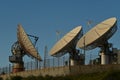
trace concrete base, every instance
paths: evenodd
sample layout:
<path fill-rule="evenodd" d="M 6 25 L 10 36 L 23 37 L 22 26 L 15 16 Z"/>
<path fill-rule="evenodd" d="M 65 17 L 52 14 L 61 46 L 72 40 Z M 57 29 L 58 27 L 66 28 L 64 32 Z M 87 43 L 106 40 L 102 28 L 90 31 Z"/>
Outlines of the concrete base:
<path fill-rule="evenodd" d="M 12 73 L 20 72 L 26 70 L 24 68 L 24 64 L 22 63 L 14 63 L 13 66 Z"/>
<path fill-rule="evenodd" d="M 107 55 L 103 53 L 101 53 L 101 63 L 102 65 L 107 64 L 109 64 L 109 55 Z"/>

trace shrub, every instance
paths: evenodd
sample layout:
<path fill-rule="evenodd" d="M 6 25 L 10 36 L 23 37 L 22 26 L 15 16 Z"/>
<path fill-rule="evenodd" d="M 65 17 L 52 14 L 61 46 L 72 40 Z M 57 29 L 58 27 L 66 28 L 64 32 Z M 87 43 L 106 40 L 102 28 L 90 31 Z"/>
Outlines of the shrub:
<path fill-rule="evenodd" d="M 0 76 L 0 80 L 3 80 L 2 76 L 1 78 Z"/>
<path fill-rule="evenodd" d="M 44 78 L 44 80 L 54 80 L 52 76 L 46 75 Z"/>
<path fill-rule="evenodd" d="M 36 77 L 36 80 L 45 80 L 43 76 L 40 75 Z"/>
<path fill-rule="evenodd" d="M 104 76 L 103 80 L 120 80 L 120 71 L 109 71 L 105 77 Z"/>
<path fill-rule="evenodd" d="M 32 76 L 29 76 L 25 78 L 22 79 L 24 80 L 37 80 L 36 77 L 31 75 Z"/>
<path fill-rule="evenodd" d="M 20 76 L 13 76 L 9 79 L 12 80 L 21 80 L 24 79 Z"/>

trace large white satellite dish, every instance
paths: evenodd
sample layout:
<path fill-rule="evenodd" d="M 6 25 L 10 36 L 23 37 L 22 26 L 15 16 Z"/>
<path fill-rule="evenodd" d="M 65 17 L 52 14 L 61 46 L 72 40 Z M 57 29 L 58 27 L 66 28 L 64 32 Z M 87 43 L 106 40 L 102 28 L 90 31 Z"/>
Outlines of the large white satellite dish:
<path fill-rule="evenodd" d="M 98 24 L 84 35 L 83 35 L 79 41 L 78 40 L 77 47 L 84 49 L 84 45 L 85 47 L 85 49 L 88 50 L 93 49 L 100 46 L 104 44 L 104 42 L 108 40 L 116 31 L 117 30 L 117 26 L 116 25 L 117 21 L 115 17 L 111 18 L 110 18 Z"/>
<path fill-rule="evenodd" d="M 50 55 L 54 56 L 59 57 L 67 53 L 71 54 L 70 55 L 70 57 L 71 63 L 69 64 L 74 65 L 79 61 L 79 60 L 78 56 L 79 57 L 78 53 L 79 53 L 77 49 L 76 51 L 76 46 L 77 42 L 82 35 L 82 28 L 83 27 L 79 26 L 75 28 L 68 33 L 56 43 L 50 51 Z"/>
<path fill-rule="evenodd" d="M 98 24 L 84 35 L 83 35 L 79 41 L 78 40 L 77 47 L 78 47 L 85 50 L 89 50 L 93 49 L 97 47 L 100 47 L 101 49 L 101 64 L 109 64 L 109 60 L 110 52 L 109 48 L 110 48 L 108 41 L 109 38 L 113 36 L 112 35 L 116 32 L 117 28 L 117 20 L 114 16 L 113 18 L 108 18 L 110 19 L 105 20 L 102 22 Z"/>
<path fill-rule="evenodd" d="M 61 56 L 67 52 L 71 52 L 71 48 L 74 48 L 75 49 L 77 41 L 78 41 L 78 36 L 80 35 L 82 28 L 83 27 L 79 26 L 75 28 L 68 33 L 61 39 L 56 43 L 50 51 L 50 55 L 54 56 L 58 56 L 56 55 Z"/>
<path fill-rule="evenodd" d="M 39 55 L 38 51 L 36 49 L 33 45 L 31 41 L 24 30 L 22 26 L 19 24 L 18 27 L 18 31 L 17 35 L 18 37 L 18 41 L 20 44 L 22 48 L 25 52 L 26 53 L 31 56 L 39 60 L 42 60 L 40 56 Z"/>

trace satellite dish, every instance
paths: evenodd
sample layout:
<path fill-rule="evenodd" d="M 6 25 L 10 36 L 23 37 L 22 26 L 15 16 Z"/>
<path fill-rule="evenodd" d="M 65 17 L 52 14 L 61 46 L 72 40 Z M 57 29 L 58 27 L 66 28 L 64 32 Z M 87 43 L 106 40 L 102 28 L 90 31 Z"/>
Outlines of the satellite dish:
<path fill-rule="evenodd" d="M 25 52 L 26 53 L 31 56 L 41 61 L 42 60 L 38 53 L 38 52 L 34 46 L 29 38 L 21 25 L 19 23 L 18 28 L 18 34 L 17 32 L 18 41 L 20 44 L 22 48 Z"/>
<path fill-rule="evenodd" d="M 117 29 L 117 24 L 116 26 L 117 21 L 115 17 L 111 18 L 110 18 L 98 24 L 84 35 L 83 35 L 79 41 L 78 40 L 77 47 L 84 49 L 84 45 L 86 50 L 90 50 L 103 45 L 104 43 L 105 42 L 115 33 Z"/>
<path fill-rule="evenodd" d="M 32 43 L 28 36 L 25 32 L 21 25 L 19 23 L 18 27 L 17 38 L 18 38 L 17 42 L 15 42 L 12 46 L 11 50 L 12 54 L 12 56 L 9 56 L 9 61 L 13 63 L 13 67 L 12 72 L 14 73 L 18 72 L 23 71 L 25 70 L 24 65 L 23 56 L 27 54 L 29 57 L 29 55 L 36 59 L 37 60 L 41 61 L 42 60 L 38 53 L 38 52 L 35 47 Z M 37 41 L 38 38 L 34 36 L 30 35 L 29 36 L 35 37 Z M 38 62 L 37 63 L 38 65 Z"/>
<path fill-rule="evenodd" d="M 108 64 L 110 63 L 110 59 L 109 59 L 111 55 L 110 49 L 109 49 L 110 47 L 108 41 L 108 39 L 112 37 L 112 35 L 116 32 L 117 28 L 117 20 L 114 16 L 113 18 L 108 18 L 110 19 L 105 20 L 102 22 L 98 24 L 84 35 L 81 37 L 77 44 L 77 48 L 78 47 L 85 50 L 89 50 L 93 49 L 97 47 L 100 47 L 101 49 L 101 54 L 100 52 L 101 56 L 101 64 Z"/>
<path fill-rule="evenodd" d="M 77 50 L 76 51 L 76 46 L 77 42 L 82 35 L 82 28 L 83 27 L 79 26 L 75 28 L 68 33 L 56 43 L 50 51 L 50 55 L 52 56 L 59 57 L 67 53 L 71 54 L 70 55 L 71 63 L 69 61 L 69 64 L 74 65 L 79 61 L 76 59 L 80 59 L 77 57 L 79 57 L 78 53 L 80 52 Z"/>
<path fill-rule="evenodd" d="M 50 55 L 55 56 L 61 56 L 67 52 L 71 52 L 71 48 L 74 48 L 75 49 L 77 41 L 78 41 L 78 37 L 81 32 L 82 28 L 83 27 L 79 26 L 75 28 L 68 33 L 61 39 L 56 43 L 50 51 Z"/>

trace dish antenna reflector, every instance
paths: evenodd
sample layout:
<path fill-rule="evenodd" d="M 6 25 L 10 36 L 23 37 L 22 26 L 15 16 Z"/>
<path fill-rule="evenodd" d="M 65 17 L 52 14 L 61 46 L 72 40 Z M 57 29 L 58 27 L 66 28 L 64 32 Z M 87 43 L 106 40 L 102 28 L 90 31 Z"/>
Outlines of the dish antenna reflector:
<path fill-rule="evenodd" d="M 24 30 L 21 25 L 18 25 L 18 34 L 17 32 L 18 41 L 23 49 L 26 53 L 27 54 L 41 61 L 42 60 L 40 56 L 39 57 L 38 52 L 35 47 L 32 43 L 28 36 Z"/>
<path fill-rule="evenodd" d="M 117 28 L 117 20 L 114 16 L 113 18 L 108 18 L 110 19 L 105 20 L 102 22 L 98 24 L 84 35 L 81 37 L 77 44 L 77 48 L 78 47 L 82 49 L 89 50 L 93 49 L 97 47 L 100 47 L 101 49 L 101 51 L 104 56 L 104 58 L 102 62 L 101 60 L 101 64 L 108 64 L 109 63 L 108 60 L 108 56 L 110 51 L 109 50 L 109 46 L 108 39 L 112 37 L 112 35 L 116 32 Z M 101 59 L 103 58 L 102 56 Z"/>
<path fill-rule="evenodd" d="M 30 56 L 35 58 L 37 60 L 41 61 L 42 60 L 39 54 L 38 53 L 38 52 L 35 47 L 35 44 L 34 46 L 26 33 L 20 24 L 18 26 L 17 34 L 17 38 L 18 38 L 17 42 L 16 42 L 12 45 L 12 49 L 11 50 L 13 55 L 11 56 L 9 56 L 9 61 L 13 63 L 13 73 L 17 72 L 24 71 L 24 67 L 23 56 L 27 54 L 27 55 L 31 55 Z"/>
<path fill-rule="evenodd" d="M 67 53 L 71 54 L 70 55 L 70 57 L 73 62 L 72 64 L 71 62 L 71 66 L 73 64 L 74 66 L 74 61 L 78 61 L 76 59 L 77 56 L 78 58 L 78 50 L 76 50 L 76 46 L 77 42 L 82 35 L 82 28 L 83 27 L 79 26 L 75 28 L 68 33 L 61 39 L 56 43 L 50 51 L 51 52 L 49 52 L 51 56 L 54 56 L 59 57 Z"/>

